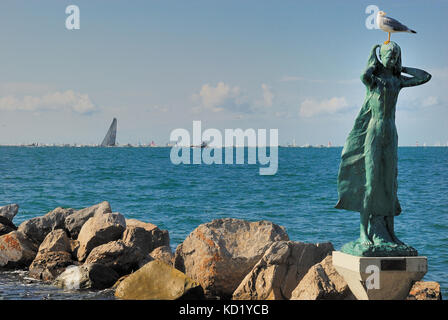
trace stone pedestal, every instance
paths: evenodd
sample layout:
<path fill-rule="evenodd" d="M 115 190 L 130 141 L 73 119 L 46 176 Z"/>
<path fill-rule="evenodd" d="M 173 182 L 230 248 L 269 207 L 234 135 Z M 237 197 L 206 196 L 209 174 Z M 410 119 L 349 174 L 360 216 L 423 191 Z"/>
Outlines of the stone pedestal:
<path fill-rule="evenodd" d="M 333 251 L 333 265 L 337 271 L 344 279 L 352 292 L 358 300 L 404 300 L 407 296 L 411 288 L 414 281 L 421 280 L 427 271 L 427 258 L 422 256 L 408 257 L 362 257 L 350 255 L 339 251 Z"/>

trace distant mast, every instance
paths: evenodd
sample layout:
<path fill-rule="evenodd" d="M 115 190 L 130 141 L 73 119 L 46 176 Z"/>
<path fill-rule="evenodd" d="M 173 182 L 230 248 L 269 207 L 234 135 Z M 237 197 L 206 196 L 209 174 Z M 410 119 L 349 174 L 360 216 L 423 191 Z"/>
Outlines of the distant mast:
<path fill-rule="evenodd" d="M 113 146 L 117 145 L 116 144 L 116 139 L 117 123 L 117 119 L 115 118 L 114 117 L 111 125 L 102 143 L 101 144 L 102 147 Z"/>

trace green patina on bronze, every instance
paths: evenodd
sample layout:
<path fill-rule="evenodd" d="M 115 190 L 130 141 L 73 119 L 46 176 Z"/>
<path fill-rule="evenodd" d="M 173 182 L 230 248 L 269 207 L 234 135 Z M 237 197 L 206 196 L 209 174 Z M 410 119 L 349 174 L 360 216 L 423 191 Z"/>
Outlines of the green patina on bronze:
<path fill-rule="evenodd" d="M 372 48 L 368 61 L 367 67 L 360 78 L 367 88 L 365 101 L 355 121 L 354 126 L 347 139 L 342 152 L 338 178 L 338 188 L 339 200 L 335 208 L 361 212 L 360 237 L 355 241 L 346 244 L 341 248 L 342 252 L 358 256 L 417 256 L 417 251 L 413 248 L 406 245 L 397 238 L 394 231 L 394 217 L 401 213 L 401 208 L 397 195 L 397 161 L 398 138 L 395 123 L 395 113 L 398 94 L 402 88 L 420 85 L 428 82 L 431 78 L 430 74 L 422 70 L 401 66 L 401 48 L 394 42 L 382 45 L 376 45 Z M 378 60 L 376 52 L 379 47 L 380 60 Z M 402 75 L 402 72 L 411 76 Z"/>

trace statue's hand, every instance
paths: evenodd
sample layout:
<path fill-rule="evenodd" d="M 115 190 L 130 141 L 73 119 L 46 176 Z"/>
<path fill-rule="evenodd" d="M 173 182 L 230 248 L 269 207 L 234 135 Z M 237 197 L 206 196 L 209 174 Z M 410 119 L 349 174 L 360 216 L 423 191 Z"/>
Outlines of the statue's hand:
<path fill-rule="evenodd" d="M 368 60 L 366 69 L 364 71 L 361 76 L 361 81 L 367 86 L 369 86 L 375 81 L 376 77 L 374 76 L 375 72 L 380 66 L 380 62 L 377 57 L 376 53 L 376 49 L 380 47 L 381 46 L 377 44 L 372 47 Z"/>
<path fill-rule="evenodd" d="M 376 54 L 376 49 L 380 47 L 380 46 L 381 45 L 377 44 L 372 47 L 368 62 L 368 66 L 374 67 L 376 68 L 379 63 L 379 61 Z"/>

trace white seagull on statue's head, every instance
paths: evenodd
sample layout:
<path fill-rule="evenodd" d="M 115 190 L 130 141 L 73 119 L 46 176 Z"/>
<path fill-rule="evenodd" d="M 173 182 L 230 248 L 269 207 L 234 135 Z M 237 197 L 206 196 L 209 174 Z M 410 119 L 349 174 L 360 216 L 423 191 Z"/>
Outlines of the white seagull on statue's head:
<path fill-rule="evenodd" d="M 387 45 L 390 41 L 391 32 L 392 33 L 399 32 L 403 32 L 416 33 L 416 31 L 409 29 L 409 28 L 398 21 L 392 18 L 388 17 L 386 17 L 386 13 L 383 11 L 379 11 L 377 14 L 377 23 L 380 29 L 386 32 L 388 32 L 388 40 L 383 43 Z"/>

